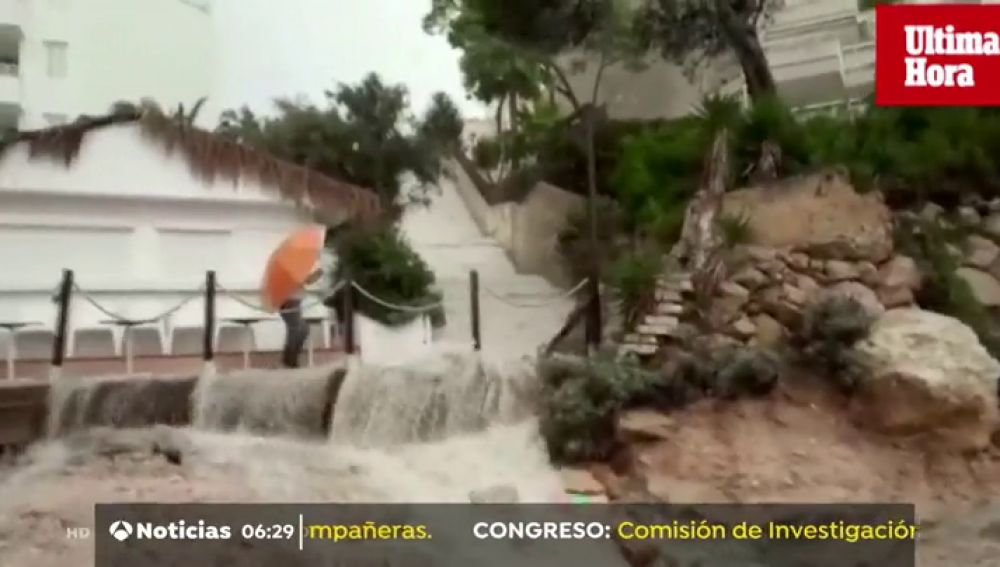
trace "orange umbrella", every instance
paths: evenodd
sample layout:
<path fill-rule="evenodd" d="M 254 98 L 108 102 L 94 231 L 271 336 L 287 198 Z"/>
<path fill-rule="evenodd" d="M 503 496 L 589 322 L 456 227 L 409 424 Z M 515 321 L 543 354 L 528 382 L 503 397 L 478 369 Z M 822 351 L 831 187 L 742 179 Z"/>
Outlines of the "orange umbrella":
<path fill-rule="evenodd" d="M 321 226 L 313 226 L 296 231 L 289 235 L 272 253 L 267 264 L 262 285 L 262 299 L 265 307 L 273 311 L 278 310 L 283 303 L 304 287 L 308 278 L 316 269 L 324 242 L 325 228 Z"/>

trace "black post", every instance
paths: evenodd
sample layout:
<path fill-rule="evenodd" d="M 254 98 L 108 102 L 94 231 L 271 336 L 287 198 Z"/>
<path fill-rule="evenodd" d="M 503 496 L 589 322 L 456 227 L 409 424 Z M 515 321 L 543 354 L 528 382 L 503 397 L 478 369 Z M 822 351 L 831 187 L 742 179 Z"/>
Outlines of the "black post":
<path fill-rule="evenodd" d="M 345 350 L 348 355 L 354 355 L 356 348 L 355 341 L 354 308 L 354 290 L 352 280 L 347 280 L 344 290 L 343 300 L 344 302 L 344 322 L 345 328 L 344 332 Z"/>
<path fill-rule="evenodd" d="M 589 306 L 586 327 L 587 345 L 591 351 L 596 351 L 600 346 L 602 338 L 602 319 L 600 289 L 600 281 L 596 268 L 588 281 L 589 295 Z"/>
<path fill-rule="evenodd" d="M 216 273 L 211 270 L 206 272 L 205 309 L 203 348 L 203 360 L 210 363 L 214 358 L 215 315 L 216 283 Z"/>
<path fill-rule="evenodd" d="M 74 277 L 73 271 L 69 269 L 64 269 L 58 298 L 57 299 L 59 306 L 57 325 L 54 338 L 52 358 L 51 363 L 54 368 L 61 368 L 64 361 L 66 346 L 66 337 L 68 328 L 69 314 Z"/>
<path fill-rule="evenodd" d="M 477 270 L 470 270 L 470 300 L 471 322 L 471 328 L 474 350 L 479 352 L 482 346 L 481 333 L 481 317 L 480 306 L 479 283 L 479 275 Z"/>

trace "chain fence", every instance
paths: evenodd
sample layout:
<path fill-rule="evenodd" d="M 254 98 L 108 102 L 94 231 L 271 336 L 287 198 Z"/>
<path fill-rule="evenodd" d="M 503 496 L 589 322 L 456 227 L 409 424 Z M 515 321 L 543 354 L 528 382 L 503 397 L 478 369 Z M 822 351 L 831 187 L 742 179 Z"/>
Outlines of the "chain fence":
<path fill-rule="evenodd" d="M 165 320 L 191 302 L 204 295 L 205 286 L 203 285 L 191 292 L 191 295 L 182 299 L 176 304 L 168 308 L 156 316 L 147 318 L 137 318 L 122 315 L 108 308 L 95 299 L 91 294 L 74 282 L 73 289 L 74 293 L 107 317 L 112 320 L 119 323 L 129 323 L 137 325 L 145 325 L 159 322 Z"/>
<path fill-rule="evenodd" d="M 552 294 L 548 298 L 538 302 L 519 302 L 512 300 L 486 285 L 481 283 L 481 289 L 489 296 L 509 306 L 517 308 L 539 308 L 551 306 L 564 301 L 575 295 L 585 287 L 589 281 L 589 278 L 584 278 L 569 290 Z"/>
<path fill-rule="evenodd" d="M 215 287 L 217 293 L 257 313 L 279 315 L 299 311 L 306 311 L 321 305 L 348 285 L 364 297 L 388 309 L 408 313 L 427 313 L 445 306 L 444 300 L 422 305 L 406 305 L 383 299 L 356 282 L 343 280 L 335 283 L 331 288 L 322 290 L 307 290 L 305 294 L 314 296 L 313 300 L 289 308 L 274 310 L 246 299 L 239 293 L 217 283 Z M 189 292 L 188 296 L 154 316 L 140 318 L 121 314 L 109 308 L 96 299 L 90 292 L 74 282 L 73 287 L 74 293 L 101 313 L 115 322 L 137 324 L 150 324 L 160 322 L 168 318 L 193 301 L 205 295 L 205 284 Z M 510 296 L 487 285 L 480 283 L 479 289 L 488 296 L 508 306 L 521 309 L 545 308 L 564 301 L 574 296 L 586 287 L 590 279 L 584 278 L 569 290 L 554 293 L 549 295 L 540 301 L 526 302 L 513 300 Z M 532 294 L 537 298 L 539 294 Z"/>
<path fill-rule="evenodd" d="M 447 297 L 431 303 L 421 304 L 403 304 L 388 300 L 367 289 L 356 281 L 342 280 L 325 289 L 305 289 L 303 295 L 312 296 L 312 300 L 300 302 L 297 306 L 274 310 L 246 298 L 247 293 L 230 289 L 214 280 L 214 272 L 210 272 L 205 282 L 196 288 L 179 292 L 186 297 L 150 316 L 138 316 L 130 312 L 123 313 L 107 306 L 95 297 L 96 293 L 76 283 L 72 278 L 72 272 L 67 270 L 63 282 L 54 298 L 60 305 L 59 321 L 56 328 L 57 345 L 65 345 L 69 303 L 75 295 L 109 319 L 104 323 L 114 323 L 129 327 L 163 322 L 199 298 L 207 302 L 219 295 L 261 315 L 282 315 L 294 312 L 304 312 L 319 306 L 326 306 L 332 297 L 346 289 L 352 290 L 368 300 L 389 310 L 420 315 L 444 308 L 449 302 Z M 519 309 L 539 309 L 555 305 L 573 297 L 586 288 L 590 280 L 586 277 L 568 290 L 551 293 L 514 293 L 509 290 L 504 291 L 481 281 L 475 272 L 471 272 L 468 281 L 470 297 L 475 298 L 484 295 L 509 307 Z M 474 330 L 476 348 L 478 349 L 482 306 L 474 299 L 469 312 Z M 206 309 L 205 318 L 206 328 L 214 328 L 217 306 L 213 309 Z M 57 353 L 59 346 L 53 350 L 53 367 L 61 366 L 63 356 Z M 212 356 L 213 349 L 206 342 L 205 353 L 206 361 Z M 531 296 L 535 301 L 519 301 L 517 297 Z M 348 342 L 348 350 L 353 352 L 353 335 Z M 459 281 L 447 280 L 449 287 Z M 63 292 L 71 294 L 69 298 L 62 297 Z"/>

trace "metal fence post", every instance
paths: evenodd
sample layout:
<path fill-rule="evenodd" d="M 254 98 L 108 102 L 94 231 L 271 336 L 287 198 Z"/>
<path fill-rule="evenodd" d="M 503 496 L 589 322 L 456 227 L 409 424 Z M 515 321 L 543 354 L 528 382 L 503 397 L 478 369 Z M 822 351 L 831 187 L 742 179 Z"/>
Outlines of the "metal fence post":
<path fill-rule="evenodd" d="M 355 337 L 354 289 L 352 280 L 348 279 L 345 284 L 343 297 L 344 305 L 344 332 L 345 350 L 348 355 L 354 355 L 356 350 Z"/>
<path fill-rule="evenodd" d="M 471 323 L 471 329 L 474 351 L 481 351 L 482 344 L 481 333 L 481 318 L 480 305 L 479 282 L 479 275 L 477 270 L 470 270 L 470 301 Z"/>
<path fill-rule="evenodd" d="M 602 336 L 602 309 L 600 293 L 600 282 L 596 269 L 588 281 L 588 286 L 590 290 L 590 294 L 588 314 L 586 321 L 586 331 L 588 350 L 592 353 L 596 352 L 600 347 Z"/>
<path fill-rule="evenodd" d="M 204 323 L 203 352 L 203 361 L 210 362 L 214 360 L 214 342 L 216 318 L 215 307 L 216 291 L 216 275 L 215 271 L 209 270 L 206 274 L 205 304 Z"/>
<path fill-rule="evenodd" d="M 63 366 L 66 348 L 66 339 L 70 314 L 71 298 L 73 288 L 74 274 L 72 270 L 68 269 L 64 269 L 58 298 L 58 316 L 53 345 L 53 349 L 51 363 L 52 367 L 57 370 Z"/>

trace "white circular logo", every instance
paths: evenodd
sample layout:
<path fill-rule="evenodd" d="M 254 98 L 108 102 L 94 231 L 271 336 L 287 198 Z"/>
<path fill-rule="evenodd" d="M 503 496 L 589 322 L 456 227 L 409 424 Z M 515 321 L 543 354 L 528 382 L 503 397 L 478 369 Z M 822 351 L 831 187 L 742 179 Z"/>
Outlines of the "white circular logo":
<path fill-rule="evenodd" d="M 109 533 L 116 539 L 121 542 L 127 539 L 132 535 L 133 529 L 130 523 L 123 521 L 114 521 L 109 528 Z"/>

